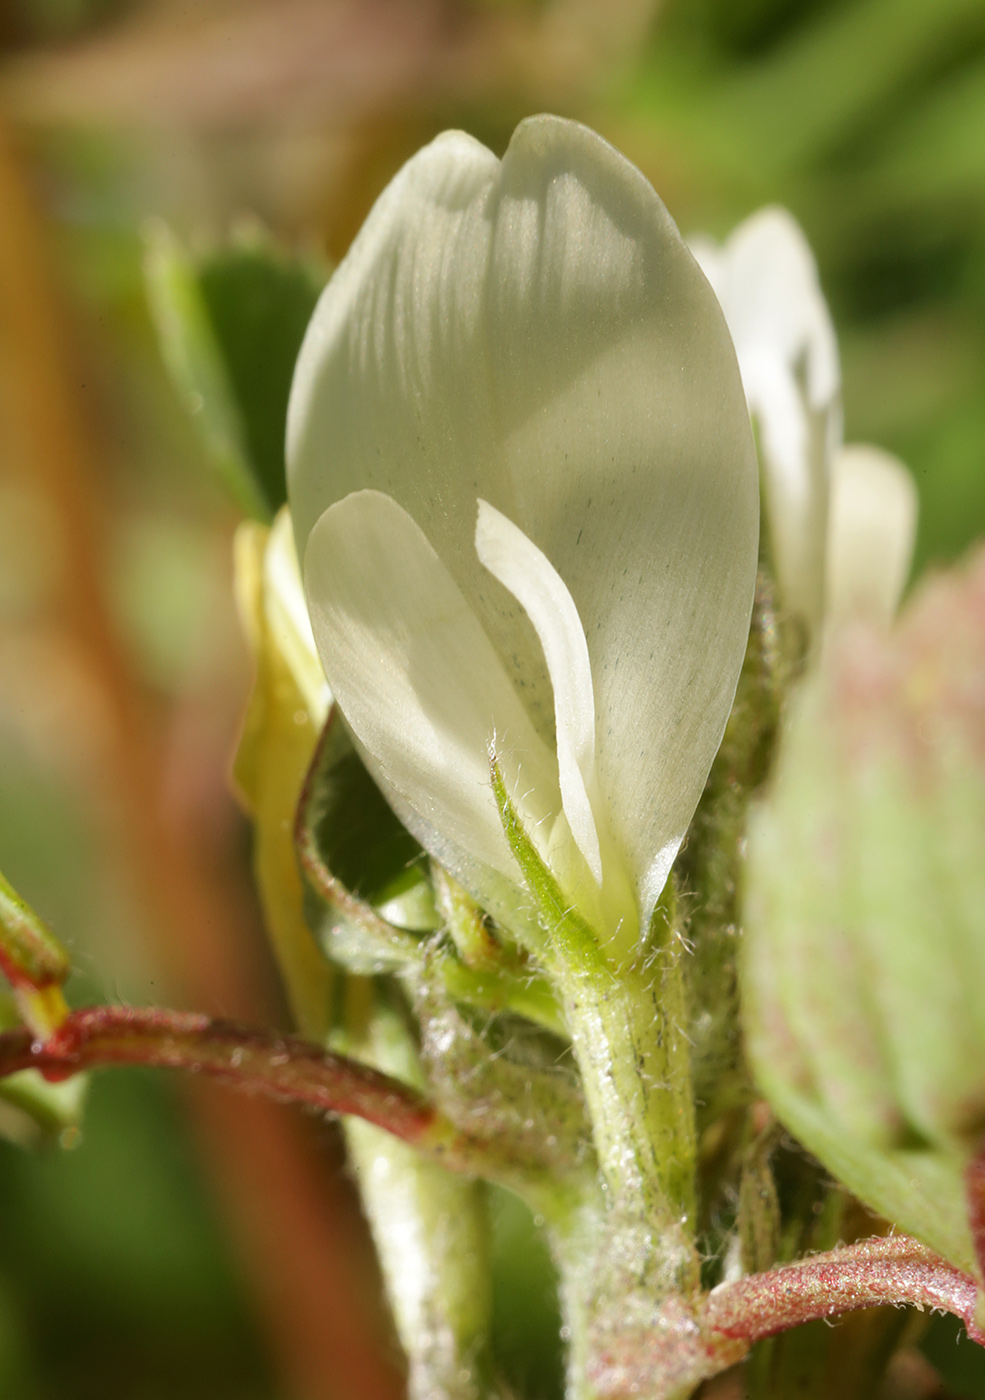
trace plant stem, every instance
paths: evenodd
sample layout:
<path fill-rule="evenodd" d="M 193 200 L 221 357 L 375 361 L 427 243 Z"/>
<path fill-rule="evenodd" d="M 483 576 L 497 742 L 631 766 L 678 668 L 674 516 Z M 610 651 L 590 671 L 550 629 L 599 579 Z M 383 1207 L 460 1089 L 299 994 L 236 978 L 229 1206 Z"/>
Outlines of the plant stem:
<path fill-rule="evenodd" d="M 514 1190 L 530 1175 L 514 1144 L 499 1139 L 492 1141 L 460 1130 L 439 1108 L 409 1084 L 358 1061 L 295 1037 L 249 1028 L 227 1020 L 168 1010 L 97 1006 L 74 1011 L 50 1037 L 40 1041 L 27 1027 L 0 1033 L 0 1078 L 30 1067 L 57 1081 L 85 1069 L 127 1064 L 183 1069 L 275 1101 L 300 1104 L 329 1113 L 359 1117 L 378 1126 L 450 1171 L 498 1182 Z"/>
<path fill-rule="evenodd" d="M 947 1310 L 962 1319 L 972 1339 L 985 1345 L 985 1335 L 975 1322 L 975 1309 L 979 1289 L 975 1280 L 906 1235 L 873 1238 L 718 1286 L 708 1295 L 704 1308 L 704 1322 L 725 1336 L 755 1341 L 810 1321 L 880 1304 L 905 1305 Z"/>
<path fill-rule="evenodd" d="M 453 1173 L 372 1124 L 350 1117 L 344 1123 L 348 1149 L 374 1239 L 397 1331 L 408 1361 L 409 1400 L 482 1400 L 491 1393 L 491 1298 L 488 1217 L 484 1184 Z M 366 982 L 360 990 L 352 977 L 347 986 L 345 1049 L 422 1090 L 426 1083 L 414 1038 L 405 1018 Z"/>
<path fill-rule="evenodd" d="M 593 963 L 556 958 L 550 967 L 562 990 L 563 1008 L 580 1068 L 601 1169 L 611 1208 L 629 1209 L 656 1229 L 690 1239 L 694 1228 L 695 1133 L 689 1069 L 681 947 L 671 897 L 655 913 L 649 946 L 629 964 L 613 970 L 601 955 Z M 696 1276 L 678 1280 L 685 1292 L 696 1286 Z"/>
<path fill-rule="evenodd" d="M 699 1294 L 699 1262 L 694 1243 L 696 1153 L 681 953 L 671 897 L 656 913 L 648 946 L 630 962 L 614 969 L 600 949 L 597 959 L 556 950 L 549 962 L 579 1067 L 600 1168 L 602 1199 L 586 1197 L 582 1211 L 554 1227 L 555 1245 L 567 1324 L 571 1337 L 569 1392 L 586 1400 L 638 1392 L 653 1400 L 674 1400 L 745 1352 L 728 1338 L 708 1337 L 692 1313 Z"/>
<path fill-rule="evenodd" d="M 39 1043 L 26 1028 L 0 1033 L 0 1077 L 31 1067 L 56 1080 L 87 1068 L 129 1064 L 185 1069 L 276 1100 L 303 1104 L 328 1112 L 358 1115 L 451 1166 L 465 1167 L 459 1159 L 467 1141 L 421 1094 L 392 1077 L 293 1037 L 259 1031 L 193 1013 L 98 1006 L 75 1011 L 49 1039 Z"/>
<path fill-rule="evenodd" d="M 625 1212 L 663 1232 L 694 1234 L 696 1144 L 680 938 L 673 887 L 669 885 L 653 915 L 645 944 L 627 959 L 615 960 L 562 889 L 530 837 L 508 791 L 495 752 L 490 751 L 490 772 L 504 833 L 541 915 L 533 949 L 558 990 L 581 1076 L 609 1208 Z"/>

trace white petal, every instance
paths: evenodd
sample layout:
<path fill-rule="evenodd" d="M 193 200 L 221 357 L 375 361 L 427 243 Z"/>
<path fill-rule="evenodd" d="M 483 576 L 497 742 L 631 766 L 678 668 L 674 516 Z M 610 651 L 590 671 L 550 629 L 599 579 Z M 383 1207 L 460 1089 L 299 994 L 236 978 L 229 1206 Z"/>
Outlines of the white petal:
<path fill-rule="evenodd" d="M 835 459 L 829 516 L 827 589 L 829 622 L 836 624 L 860 616 L 888 626 L 894 616 L 910 570 L 917 520 L 917 493 L 912 477 L 899 460 L 878 448 L 860 445 L 845 446 Z"/>
<path fill-rule="evenodd" d="M 702 239 L 692 240 L 692 249 L 721 301 L 735 344 L 749 407 L 759 429 L 766 479 L 766 506 L 775 569 L 784 605 L 816 628 L 823 612 L 826 524 L 830 463 L 841 437 L 840 378 L 835 334 L 820 287 L 814 258 L 800 228 L 785 210 L 767 207 L 741 224 L 720 249 Z"/>
<path fill-rule="evenodd" d="M 351 494 L 324 512 L 311 532 L 306 553 L 305 584 L 315 638 L 329 683 L 372 774 L 409 828 L 460 877 L 481 897 L 489 898 L 489 870 L 517 884 L 520 876 L 503 833 L 489 778 L 488 749 L 493 739 L 526 822 L 547 841 L 550 819 L 561 809 L 555 760 L 533 727 L 479 621 L 412 516 L 388 496 L 369 490 Z"/>
<path fill-rule="evenodd" d="M 568 589 L 547 558 L 520 529 L 487 502 L 479 500 L 475 542 L 478 559 L 519 602 L 532 622 L 542 646 L 554 694 L 558 764 L 562 805 L 574 839 L 599 886 L 602 882 L 602 863 L 598 836 L 590 796 L 595 790 L 595 706 L 588 647 L 577 609 Z"/>
<path fill-rule="evenodd" d="M 727 717 L 744 649 L 754 583 L 758 512 L 756 464 L 735 356 L 719 306 L 645 177 L 598 137 L 576 124 L 544 116 L 521 124 L 501 165 L 487 150 L 460 134 L 445 135 L 413 159 L 385 192 L 323 296 L 301 353 L 289 413 L 290 488 L 300 548 L 324 507 L 366 485 L 391 493 L 416 520 L 475 611 L 534 723 L 552 745 L 554 725 L 552 689 L 535 629 L 515 598 L 484 571 L 474 551 L 475 499 L 485 498 L 541 549 L 565 581 L 585 630 L 595 688 L 598 783 L 609 827 L 632 876 L 645 916 L 693 812 Z"/>

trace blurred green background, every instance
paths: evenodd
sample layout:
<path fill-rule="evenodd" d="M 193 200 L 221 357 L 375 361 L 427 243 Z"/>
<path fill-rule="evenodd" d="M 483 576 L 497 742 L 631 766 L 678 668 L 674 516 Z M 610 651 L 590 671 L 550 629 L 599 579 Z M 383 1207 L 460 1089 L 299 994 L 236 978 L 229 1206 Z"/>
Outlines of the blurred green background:
<path fill-rule="evenodd" d="M 250 672 L 231 606 L 229 548 L 235 516 L 163 369 L 148 313 L 141 270 L 145 221 L 162 217 L 196 248 L 256 221 L 313 260 L 338 260 L 384 182 L 417 147 L 447 125 L 463 126 L 500 151 L 521 116 L 548 109 L 589 122 L 645 170 L 683 230 L 721 235 L 762 203 L 787 204 L 813 244 L 842 345 L 846 436 L 895 450 L 913 470 L 922 500 L 917 568 L 956 557 L 985 529 L 985 4 L 980 0 L 134 0 L 6 0 L 0 18 L 0 866 L 70 944 L 78 969 L 72 1000 L 168 1001 L 270 1022 L 284 1017 L 249 886 L 247 833 L 227 793 L 225 773 Z M 0 1397 L 146 1400 L 173 1395 L 260 1400 L 380 1400 L 400 1394 L 399 1363 L 377 1297 L 372 1263 L 332 1130 L 133 1071 L 94 1083 L 82 1132 L 37 1149 L 0 1142 Z M 531 1400 L 557 1393 L 549 1271 L 517 1209 L 501 1202 L 497 1214 L 500 1350 Z M 985 1395 L 981 1372 L 944 1327 L 924 1341 L 953 1394 Z"/>

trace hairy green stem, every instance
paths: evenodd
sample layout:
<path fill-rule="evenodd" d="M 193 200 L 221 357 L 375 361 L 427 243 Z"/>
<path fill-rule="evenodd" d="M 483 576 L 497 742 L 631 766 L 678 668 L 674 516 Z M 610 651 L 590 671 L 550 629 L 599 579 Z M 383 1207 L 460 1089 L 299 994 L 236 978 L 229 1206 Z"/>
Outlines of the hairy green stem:
<path fill-rule="evenodd" d="M 451 1172 L 372 1124 L 350 1116 L 343 1126 L 363 1205 L 375 1242 L 396 1327 L 408 1361 L 410 1400 L 485 1400 L 491 1389 L 491 1302 L 488 1221 L 485 1184 Z M 416 1044 L 406 1021 L 377 986 L 350 977 L 346 1002 L 346 1049 L 419 1089 L 425 1084 Z"/>
<path fill-rule="evenodd" d="M 694 1233 L 696 1143 L 686 1023 L 686 998 L 681 957 L 684 947 L 677 921 L 676 901 L 670 885 L 654 913 L 647 940 L 632 958 L 614 966 L 597 936 L 566 897 L 526 831 L 506 787 L 495 752 L 490 755 L 491 778 L 505 834 L 541 914 L 543 937 L 538 953 L 558 991 L 580 1071 L 603 1180 L 612 1208 L 629 1208 L 658 1228 Z"/>
<path fill-rule="evenodd" d="M 697 1358 L 692 1343 L 700 1333 L 692 1312 L 700 1287 L 698 1255 L 694 1244 L 696 1143 L 681 935 L 672 886 L 656 910 L 645 942 L 632 957 L 617 961 L 567 897 L 526 830 L 506 786 L 495 752 L 490 753 L 490 772 L 504 833 L 540 911 L 541 935 L 534 949 L 558 992 L 579 1070 L 599 1167 L 599 1188 L 584 1192 L 581 1209 L 552 1225 L 570 1341 L 569 1394 L 593 1400 L 623 1386 L 622 1353 L 639 1358 L 639 1340 L 655 1328 L 674 1341 L 655 1374 L 646 1362 L 647 1385 L 655 1397 L 684 1396 L 708 1371 L 701 1338 Z"/>
<path fill-rule="evenodd" d="M 729 1364 L 712 1360 L 691 1309 L 699 1294 L 699 1260 L 694 1244 L 694 1184 L 695 1140 L 688 1068 L 680 952 L 671 921 L 646 956 L 615 972 L 602 961 L 594 971 L 563 965 L 556 972 L 586 1098 L 600 1170 L 601 1202 L 586 1198 L 583 1211 L 558 1233 L 557 1255 L 571 1346 L 570 1393 L 588 1400 L 640 1391 L 653 1400 L 689 1395 L 697 1381 Z M 658 1336 L 661 1348 L 655 1354 L 646 1340 Z"/>
<path fill-rule="evenodd" d="M 600 959 L 594 969 L 555 963 L 553 970 L 562 989 L 562 1003 L 582 1077 L 602 1175 L 613 1205 L 637 1202 L 642 1214 L 656 1225 L 678 1227 L 693 1233 L 694 1208 L 695 1136 L 687 1058 L 681 954 L 674 931 L 669 923 L 662 939 L 633 962 L 615 972 Z"/>

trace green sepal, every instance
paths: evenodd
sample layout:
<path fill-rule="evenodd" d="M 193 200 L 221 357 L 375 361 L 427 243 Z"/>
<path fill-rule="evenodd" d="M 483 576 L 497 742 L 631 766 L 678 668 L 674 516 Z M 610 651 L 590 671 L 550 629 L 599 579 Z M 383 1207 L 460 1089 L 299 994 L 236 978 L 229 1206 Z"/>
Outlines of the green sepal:
<path fill-rule="evenodd" d="M 457 881 L 436 862 L 432 861 L 432 876 L 436 908 L 462 961 L 468 968 L 481 971 L 499 969 L 508 961 L 518 962 L 516 957 L 501 945 L 491 932 L 490 921 L 480 907 Z"/>
<path fill-rule="evenodd" d="M 505 960 L 501 967 L 472 968 L 461 962 L 455 951 L 443 944 L 432 953 L 433 967 L 447 994 L 453 999 L 495 1014 L 507 1010 L 545 1029 L 562 1040 L 567 1038 L 567 1028 L 552 985 L 548 979 L 534 968 L 519 961 Z"/>
<path fill-rule="evenodd" d="M 436 906 L 446 932 L 454 949 L 446 948 L 440 962 L 442 981 L 446 992 L 455 999 L 493 1011 L 509 1009 L 565 1039 L 567 1033 L 551 983 L 536 967 L 525 952 L 510 940 L 506 940 L 470 896 L 437 862 L 433 861 L 431 867 Z"/>
<path fill-rule="evenodd" d="M 494 753 L 490 753 L 490 769 L 492 786 L 505 836 L 527 886 L 537 903 L 544 939 L 530 950 L 537 953 L 554 952 L 579 963 L 598 967 L 604 963 L 596 933 L 564 895 L 555 877 L 535 847 L 508 792 L 501 768 Z M 529 925 L 523 931 L 530 937 Z"/>
<path fill-rule="evenodd" d="M 163 224 L 156 223 L 146 233 L 145 280 L 165 364 L 198 429 L 211 460 L 241 509 L 254 518 L 267 522 L 287 499 L 284 448 L 287 405 L 294 366 L 303 336 L 326 277 L 326 270 L 313 260 L 288 255 L 257 230 L 234 238 L 228 245 L 194 258 Z"/>
<path fill-rule="evenodd" d="M 428 861 L 417 842 L 400 824 L 364 767 L 336 710 L 330 711 L 302 793 L 295 823 L 297 857 L 307 878 L 305 913 L 328 958 L 350 973 L 365 976 L 393 973 L 416 978 L 427 965 L 450 997 L 489 1012 L 512 1011 L 561 1036 L 566 1034 L 563 1019 L 549 981 L 511 946 L 499 945 L 488 932 L 482 935 L 489 956 L 481 966 L 468 964 L 457 947 L 451 922 L 475 920 L 478 912 L 463 890 L 451 901 L 451 878 Z M 435 887 L 442 892 L 440 913 L 436 905 Z"/>

